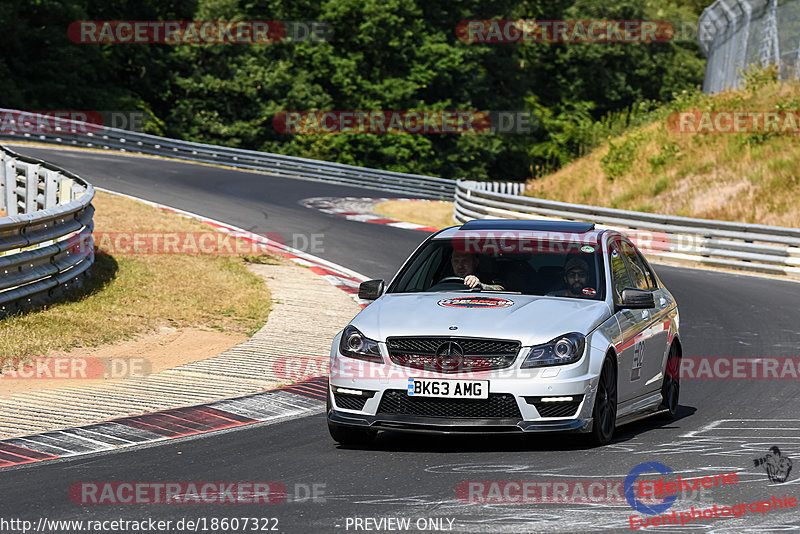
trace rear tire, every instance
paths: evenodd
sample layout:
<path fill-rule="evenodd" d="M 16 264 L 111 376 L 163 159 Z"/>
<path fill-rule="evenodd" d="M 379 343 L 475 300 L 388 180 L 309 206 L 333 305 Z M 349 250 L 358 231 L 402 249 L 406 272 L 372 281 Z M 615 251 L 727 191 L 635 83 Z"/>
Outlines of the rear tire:
<path fill-rule="evenodd" d="M 679 404 L 680 382 L 680 367 L 681 357 L 678 345 L 674 344 L 670 347 L 670 351 L 665 369 L 664 378 L 662 385 L 662 401 L 660 407 L 664 411 L 661 415 L 663 419 L 670 420 L 675 419 Z"/>
<path fill-rule="evenodd" d="M 593 411 L 593 417 L 591 437 L 591 441 L 596 445 L 602 446 L 610 442 L 613 437 L 616 424 L 617 400 L 617 385 L 615 367 L 611 358 L 605 358 L 598 382 L 598 386 Z"/>
<path fill-rule="evenodd" d="M 332 423 L 328 419 L 328 429 L 331 436 L 335 441 L 344 446 L 351 447 L 365 447 L 371 445 L 377 435 L 377 431 L 368 429 L 344 426 Z M 329 390 L 326 401 L 327 408 L 326 412 L 328 416 L 332 411 L 332 404 Z"/>

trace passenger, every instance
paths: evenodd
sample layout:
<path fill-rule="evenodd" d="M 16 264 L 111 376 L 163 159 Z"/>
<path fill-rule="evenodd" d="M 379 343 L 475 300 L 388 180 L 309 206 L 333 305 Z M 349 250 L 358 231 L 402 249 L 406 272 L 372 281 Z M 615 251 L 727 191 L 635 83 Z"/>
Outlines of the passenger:
<path fill-rule="evenodd" d="M 585 298 L 587 295 L 583 293 L 583 289 L 587 287 L 589 276 L 589 264 L 584 260 L 577 257 L 572 257 L 567 260 L 564 267 L 564 272 L 563 279 L 567 286 L 566 289 L 551 292 L 546 295 L 551 296 L 560 296 Z"/>

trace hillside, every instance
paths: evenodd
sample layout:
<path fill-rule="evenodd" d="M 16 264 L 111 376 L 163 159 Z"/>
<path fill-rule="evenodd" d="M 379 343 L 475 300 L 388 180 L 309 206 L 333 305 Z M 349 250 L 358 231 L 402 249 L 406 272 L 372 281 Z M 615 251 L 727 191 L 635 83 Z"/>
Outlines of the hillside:
<path fill-rule="evenodd" d="M 800 128 L 794 127 L 800 114 L 800 83 L 776 83 L 763 74 L 750 80 L 747 89 L 731 91 L 712 96 L 698 94 L 688 95 L 656 113 L 658 120 L 647 125 L 631 129 L 554 173 L 528 182 L 527 195 L 569 202 L 675 215 L 795 227 L 800 225 Z M 727 120 L 736 116 L 719 112 L 758 112 L 760 132 L 752 132 L 755 118 L 741 119 L 744 133 L 681 133 L 679 112 L 692 113 L 697 120 L 695 127 L 702 126 L 703 112 L 712 112 L 704 116 L 724 129 L 729 127 Z M 779 132 L 764 132 L 763 120 L 767 112 L 777 112 Z M 690 130 L 689 122 L 684 122 L 684 130 Z"/>

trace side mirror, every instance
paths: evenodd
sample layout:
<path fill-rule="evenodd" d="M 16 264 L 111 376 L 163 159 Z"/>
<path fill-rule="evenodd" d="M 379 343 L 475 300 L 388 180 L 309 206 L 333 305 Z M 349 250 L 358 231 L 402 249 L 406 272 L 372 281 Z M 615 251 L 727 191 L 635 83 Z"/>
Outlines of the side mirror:
<path fill-rule="evenodd" d="M 384 290 L 384 279 L 378 279 L 376 280 L 370 280 L 362 282 L 359 287 L 358 296 L 359 299 L 370 300 L 376 300 L 381 296 Z"/>
<path fill-rule="evenodd" d="M 647 309 L 655 307 L 654 297 L 651 291 L 635 288 L 625 288 L 622 292 L 622 302 L 618 307 L 622 309 Z"/>

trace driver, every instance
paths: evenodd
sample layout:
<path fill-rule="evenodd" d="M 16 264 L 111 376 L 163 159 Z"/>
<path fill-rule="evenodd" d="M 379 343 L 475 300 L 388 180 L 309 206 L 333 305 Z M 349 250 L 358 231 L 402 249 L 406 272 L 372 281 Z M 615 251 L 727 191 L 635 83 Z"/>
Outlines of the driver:
<path fill-rule="evenodd" d="M 454 250 L 451 257 L 451 266 L 456 277 L 464 278 L 464 284 L 473 289 L 477 287 L 481 289 L 502 291 L 504 288 L 500 285 L 495 285 L 482 283 L 478 277 L 477 272 L 479 263 L 479 259 L 477 255 L 464 252 L 460 252 Z"/>

